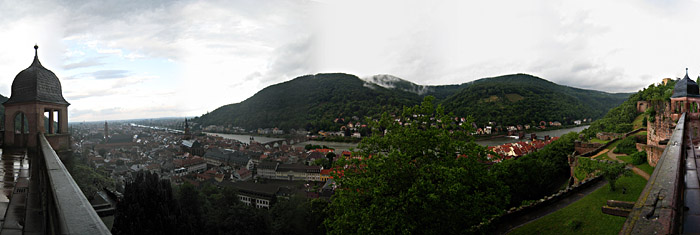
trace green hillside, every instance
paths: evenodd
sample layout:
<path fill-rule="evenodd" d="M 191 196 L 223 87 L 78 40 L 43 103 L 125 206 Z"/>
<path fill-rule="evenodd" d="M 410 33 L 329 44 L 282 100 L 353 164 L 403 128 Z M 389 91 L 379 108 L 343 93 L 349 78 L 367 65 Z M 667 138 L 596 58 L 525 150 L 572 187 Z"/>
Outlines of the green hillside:
<path fill-rule="evenodd" d="M 455 94 L 444 99 L 442 103 L 448 111 L 451 111 L 460 116 L 472 115 L 478 124 L 482 124 L 492 121 L 506 125 L 537 123 L 541 121 L 558 121 L 566 123 L 587 118 L 600 118 L 610 109 L 622 103 L 631 94 L 625 93 L 612 94 L 599 91 L 582 89 L 559 85 L 537 77 L 525 74 L 515 74 L 491 78 L 484 78 L 461 86 L 465 87 Z"/>
<path fill-rule="evenodd" d="M 572 121 L 577 119 L 602 117 L 609 109 L 618 105 L 627 98 L 630 94 L 613 94 L 558 85 L 540 78 L 524 74 L 509 75 L 491 78 L 486 78 L 458 85 L 422 86 L 387 75 L 371 78 L 368 82 L 353 75 L 336 73 L 302 76 L 286 82 L 269 86 L 243 102 L 223 106 L 194 120 L 204 126 L 213 125 L 236 126 L 248 129 L 277 127 L 282 129 L 337 130 L 341 124 L 333 122 L 337 118 L 343 118 L 347 123 L 354 116 L 363 121 L 366 116 L 375 117 L 384 112 L 397 112 L 404 106 L 418 105 L 424 96 L 430 95 L 435 96 L 448 112 L 453 112 L 459 116 L 474 116 L 479 126 L 493 120 L 501 124 L 523 124 L 542 121 Z"/>
<path fill-rule="evenodd" d="M 633 94 L 625 101 L 621 104 L 609 110 L 604 117 L 592 123 L 590 127 L 582 132 L 588 137 L 595 137 L 596 133 L 601 132 L 608 132 L 625 133 L 633 130 L 633 122 L 638 115 L 636 105 L 638 101 L 669 101 L 673 93 L 673 91 L 676 81 L 671 80 L 666 85 L 660 84 L 653 84 Z M 651 113 L 653 109 L 649 109 L 645 115 L 647 116 Z"/>
<path fill-rule="evenodd" d="M 302 76 L 286 82 L 270 86 L 262 90 L 250 98 L 240 103 L 225 105 L 195 120 L 205 126 L 213 124 L 238 126 L 248 129 L 256 128 L 277 127 L 284 129 L 297 128 L 302 128 L 322 130 L 329 130 L 336 126 L 333 122 L 335 118 L 345 118 L 371 116 L 385 111 L 392 112 L 400 110 L 403 106 L 418 104 L 421 99 L 418 95 L 397 90 L 391 90 L 379 86 L 365 85 L 364 81 L 353 75 L 336 73 L 338 74 L 322 74 Z"/>

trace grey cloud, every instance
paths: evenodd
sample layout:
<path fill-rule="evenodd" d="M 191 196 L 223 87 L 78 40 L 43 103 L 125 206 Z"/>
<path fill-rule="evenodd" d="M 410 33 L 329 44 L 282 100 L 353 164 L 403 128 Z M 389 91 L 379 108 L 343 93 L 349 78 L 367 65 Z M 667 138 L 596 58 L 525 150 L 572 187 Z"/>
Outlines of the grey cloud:
<path fill-rule="evenodd" d="M 178 1 L 124 1 L 109 0 L 105 1 L 63 1 L 65 8 L 71 13 L 68 17 L 65 31 L 68 36 L 83 36 L 88 32 L 91 39 L 106 42 L 111 46 L 137 52 L 148 57 L 157 57 L 173 59 L 184 58 L 186 49 L 178 47 L 178 42 L 196 39 L 205 43 L 207 48 L 222 49 L 228 53 L 243 54 L 251 53 L 251 45 L 261 41 L 278 42 L 280 37 L 288 35 L 288 31 L 297 29 L 295 21 L 284 16 L 300 14 L 299 6 L 309 3 L 293 1 L 195 1 L 188 0 Z M 251 21 L 256 27 L 251 29 L 247 28 Z"/>
<path fill-rule="evenodd" d="M 78 62 L 66 64 L 62 66 L 64 69 L 69 70 L 79 68 L 93 67 L 94 66 L 104 65 L 106 63 L 101 62 L 99 57 L 95 57 L 91 58 L 88 58 Z"/>
<path fill-rule="evenodd" d="M 127 70 L 101 70 L 91 73 L 92 76 L 97 79 L 115 79 L 128 77 L 131 73 Z"/>
<path fill-rule="evenodd" d="M 78 94 L 68 93 L 65 94 L 65 97 L 69 100 L 79 100 L 85 98 L 102 96 L 114 94 L 114 90 L 110 89 L 97 89 L 99 90 L 82 91 Z"/>
<path fill-rule="evenodd" d="M 98 71 L 86 73 L 81 73 L 70 76 L 65 77 L 66 80 L 79 79 L 83 78 L 106 79 L 118 79 L 125 78 L 131 75 L 131 72 L 127 70 L 98 70 Z"/>
<path fill-rule="evenodd" d="M 314 71 L 313 42 L 314 40 L 310 37 L 305 37 L 279 48 L 274 51 L 275 57 L 268 67 L 269 69 L 267 73 L 262 77 L 261 82 L 266 83 L 271 83 L 278 82 L 301 75 L 316 72 Z"/>

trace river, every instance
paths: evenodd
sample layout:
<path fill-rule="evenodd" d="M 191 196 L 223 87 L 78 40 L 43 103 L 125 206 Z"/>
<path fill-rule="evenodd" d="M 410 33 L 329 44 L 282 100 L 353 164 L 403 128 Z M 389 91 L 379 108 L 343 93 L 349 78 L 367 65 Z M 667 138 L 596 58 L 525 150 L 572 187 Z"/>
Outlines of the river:
<path fill-rule="evenodd" d="M 551 137 L 557 137 L 561 136 L 570 132 L 579 132 L 590 126 L 586 125 L 584 126 L 580 126 L 569 128 L 553 130 L 535 132 L 538 138 L 542 139 L 545 135 L 549 135 Z M 494 146 L 503 144 L 508 143 L 512 143 L 517 142 L 522 140 L 508 137 L 496 137 L 498 138 L 480 140 L 474 141 L 483 146 Z M 529 138 L 529 133 L 525 136 Z"/>
<path fill-rule="evenodd" d="M 295 147 L 303 147 L 308 144 L 326 146 L 336 149 L 336 151 L 340 151 L 349 150 L 356 147 L 357 143 L 331 142 L 327 141 L 308 141 L 294 144 Z M 579 132 L 589 126 L 587 125 L 583 126 L 579 126 L 570 128 L 535 132 L 539 138 L 543 138 L 546 134 L 552 137 L 558 137 L 571 132 Z M 499 137 L 491 139 L 479 140 L 475 142 L 483 146 L 494 146 L 506 143 L 514 143 L 522 140 L 506 137 Z M 205 133 L 208 135 L 220 136 L 224 138 L 237 140 L 246 143 L 250 143 L 250 135 L 231 134 L 213 133 Z M 283 138 L 274 138 L 258 136 L 252 136 L 256 142 L 265 143 L 280 140 Z M 529 137 L 529 133 L 525 135 Z"/>
<path fill-rule="evenodd" d="M 232 139 L 240 141 L 240 142 L 249 144 L 251 141 L 251 137 L 253 137 L 256 142 L 264 144 L 269 142 L 278 141 L 276 140 L 281 140 L 284 138 L 275 138 L 260 136 L 241 135 L 239 134 L 231 134 L 215 133 L 203 132 L 208 135 L 219 136 L 228 139 Z"/>
<path fill-rule="evenodd" d="M 250 143 L 250 138 L 253 137 L 255 142 L 264 143 L 280 140 L 283 138 L 274 138 L 258 136 L 245 135 L 237 134 L 232 134 L 214 133 L 204 132 L 208 135 L 219 136 L 228 139 L 232 139 L 237 140 L 244 143 Z M 356 147 L 357 143 L 332 142 L 327 141 L 313 141 L 300 142 L 293 145 L 293 146 L 298 147 L 303 147 L 308 144 L 323 146 L 327 146 L 334 149 L 339 152 L 342 151 L 349 150 Z"/>

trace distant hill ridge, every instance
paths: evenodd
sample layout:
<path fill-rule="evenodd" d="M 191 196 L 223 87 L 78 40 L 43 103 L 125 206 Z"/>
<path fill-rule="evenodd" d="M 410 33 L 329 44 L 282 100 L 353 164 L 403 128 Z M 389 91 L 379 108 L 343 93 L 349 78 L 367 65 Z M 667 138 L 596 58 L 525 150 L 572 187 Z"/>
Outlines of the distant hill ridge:
<path fill-rule="evenodd" d="M 354 75 L 339 73 L 328 73 L 302 76 L 285 82 L 269 86 L 242 102 L 223 106 L 194 120 L 204 126 L 213 125 L 236 126 L 248 129 L 277 127 L 284 129 L 333 130 L 338 129 L 341 125 L 333 121 L 338 117 L 347 122 L 354 116 L 363 121 L 365 116 L 377 116 L 384 112 L 398 112 L 405 106 L 411 106 L 420 103 L 424 96 L 430 95 L 436 97 L 446 110 L 460 117 L 473 116 L 478 124 L 494 121 L 504 125 L 525 124 L 542 121 L 570 121 L 586 118 L 599 118 L 611 108 L 620 104 L 631 94 L 627 93 L 609 93 L 563 86 L 528 74 L 517 74 L 481 79 L 457 85 L 448 85 L 428 86 L 420 85 L 389 75 L 377 75 L 361 79 Z"/>

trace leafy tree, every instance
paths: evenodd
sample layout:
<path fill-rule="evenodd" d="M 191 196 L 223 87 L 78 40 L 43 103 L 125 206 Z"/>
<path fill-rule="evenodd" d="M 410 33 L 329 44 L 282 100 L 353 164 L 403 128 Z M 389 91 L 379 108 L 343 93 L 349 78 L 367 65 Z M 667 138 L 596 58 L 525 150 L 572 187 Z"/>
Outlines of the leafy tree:
<path fill-rule="evenodd" d="M 616 182 L 619 177 L 623 176 L 627 176 L 631 175 L 631 170 L 627 169 L 625 163 L 609 162 L 600 162 L 588 159 L 579 158 L 579 169 L 580 169 L 588 174 L 592 173 L 597 172 L 603 176 L 609 183 L 611 191 L 615 191 L 616 187 Z"/>
<path fill-rule="evenodd" d="M 334 158 L 336 157 L 336 154 L 333 152 L 328 152 L 330 153 L 326 154 L 326 158 L 328 159 L 328 165 L 323 166 L 328 169 L 329 168 L 332 166 Z"/>
<path fill-rule="evenodd" d="M 142 171 L 137 173 L 133 181 L 126 183 L 124 197 L 117 205 L 112 233 L 117 234 L 179 234 L 178 228 L 179 206 L 173 195 L 171 186 L 169 180 L 160 180 L 157 174 Z"/>
<path fill-rule="evenodd" d="M 313 201 L 297 196 L 292 196 L 291 198 L 279 200 L 271 207 L 269 212 L 272 218 L 271 230 L 272 234 L 325 234 L 321 226 L 320 226 L 324 218 L 323 210 L 327 205 L 322 199 L 317 199 Z M 316 206 L 320 208 L 315 209 L 311 206 Z"/>
<path fill-rule="evenodd" d="M 638 152 L 636 148 L 636 141 L 634 137 L 628 137 L 624 139 L 619 143 L 614 151 L 614 153 L 620 153 L 630 155 L 635 153 Z"/>
<path fill-rule="evenodd" d="M 71 175 L 80 188 L 83 193 L 89 200 L 93 198 L 97 192 L 101 191 L 103 187 L 114 188 L 115 186 L 114 180 L 104 175 L 107 175 L 100 170 L 96 170 L 91 167 L 86 165 L 82 163 L 73 163 L 69 170 Z"/>
<path fill-rule="evenodd" d="M 570 175 L 570 169 L 568 163 L 568 155 L 574 151 L 573 141 L 577 138 L 577 134 L 573 132 L 562 136 L 557 140 L 538 151 L 515 159 L 506 160 L 493 166 L 491 170 L 495 176 L 508 186 L 510 198 L 509 206 L 519 206 L 523 201 L 530 200 L 536 200 L 551 194 L 560 188 Z M 535 175 L 531 172 L 537 172 Z"/>
<path fill-rule="evenodd" d="M 637 165 L 643 164 L 647 162 L 647 155 L 646 151 L 640 151 L 642 152 L 637 152 L 629 156 L 632 158 L 632 164 Z"/>
<path fill-rule="evenodd" d="M 610 185 L 611 191 L 615 191 L 615 187 L 617 179 L 622 176 L 627 176 L 631 175 L 631 170 L 627 169 L 624 163 L 610 163 L 608 164 L 604 164 L 600 169 L 602 173 L 602 176 L 608 181 Z"/>
<path fill-rule="evenodd" d="M 270 219 L 267 210 L 263 209 L 257 209 L 253 207 L 242 204 L 237 197 L 237 192 L 231 187 L 224 187 L 221 189 L 206 183 L 201 191 L 204 196 L 205 227 L 202 231 L 194 234 L 270 234 Z"/>
<path fill-rule="evenodd" d="M 636 93 L 631 95 L 628 100 L 624 101 L 621 105 L 610 110 L 603 118 L 591 123 L 590 127 L 583 131 L 586 137 L 594 137 L 599 132 L 612 132 L 623 133 L 631 131 L 633 127 L 632 123 L 638 114 L 636 108 L 637 101 L 659 101 L 670 100 L 675 84 L 675 81 L 670 81 L 665 85 L 662 84 L 658 85 L 652 84 L 648 87 L 639 91 Z M 647 112 L 649 112 L 649 122 L 655 122 L 655 111 L 652 106 Z"/>
<path fill-rule="evenodd" d="M 499 214 L 502 210 L 508 199 L 504 185 L 490 173 L 484 161 L 486 154 L 485 148 L 474 143 L 468 134 L 469 130 L 455 124 L 444 112 L 442 106 L 435 107 L 432 97 L 427 97 L 420 106 L 405 109 L 397 118 L 407 125 L 401 125 L 391 120 L 385 113 L 379 123 L 373 124 L 376 133 L 360 142 L 358 155 L 367 157 L 361 159 L 339 159 L 338 165 L 348 166 L 343 173 L 343 177 L 335 177 L 340 187 L 335 193 L 329 206 L 329 216 L 324 223 L 331 234 L 346 233 L 462 233 L 487 220 L 489 216 Z M 386 130 L 388 134 L 381 136 L 381 130 Z"/>
<path fill-rule="evenodd" d="M 202 205 L 202 198 L 199 191 L 192 184 L 186 183 L 179 187 L 178 196 L 178 200 L 180 207 L 180 215 L 178 219 L 180 228 L 179 232 L 183 232 L 186 234 L 195 234 L 202 231 L 204 223 Z"/>

